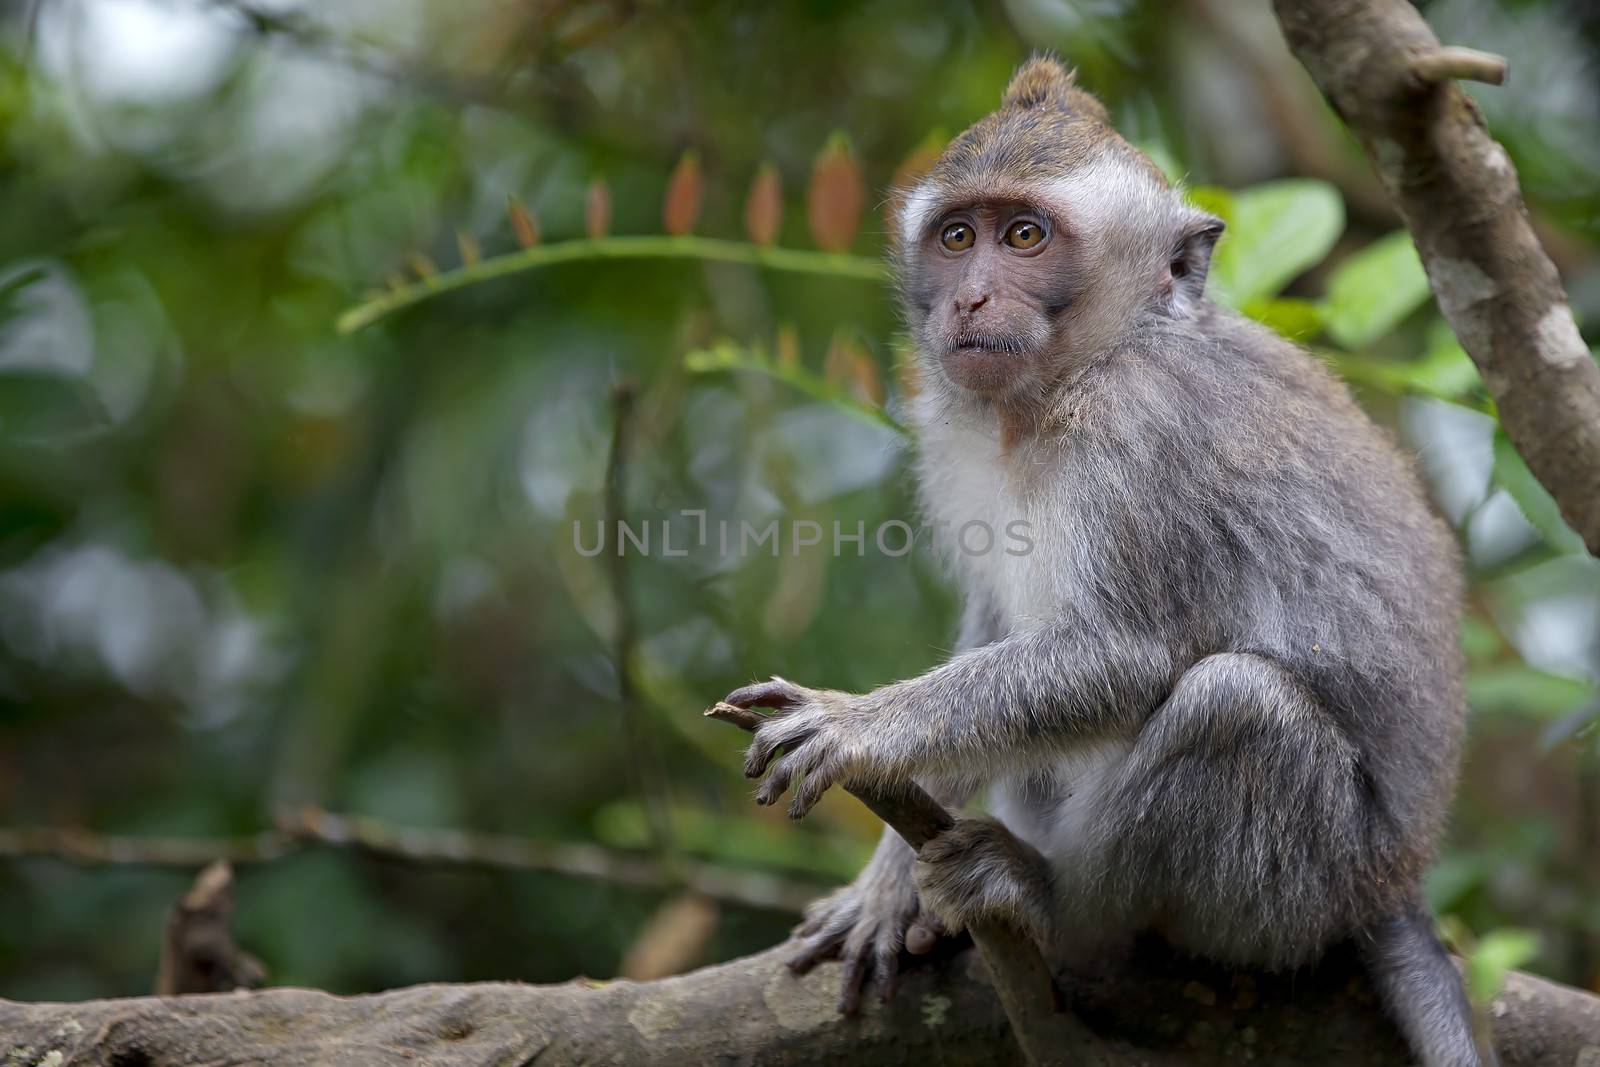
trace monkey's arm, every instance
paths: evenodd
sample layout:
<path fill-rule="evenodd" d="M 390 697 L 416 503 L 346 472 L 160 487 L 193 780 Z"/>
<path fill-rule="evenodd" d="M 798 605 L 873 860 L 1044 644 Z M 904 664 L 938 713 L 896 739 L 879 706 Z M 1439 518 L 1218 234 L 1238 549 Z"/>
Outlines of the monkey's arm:
<path fill-rule="evenodd" d="M 891 997 L 896 986 L 901 947 L 915 953 L 929 952 L 945 930 L 939 917 L 922 906 L 912 875 L 918 856 L 898 833 L 886 826 L 871 860 L 852 883 L 809 905 L 804 922 L 793 933 L 797 946 L 788 964 L 797 973 L 806 973 L 824 959 L 839 958 L 844 961 L 838 1010 L 851 1015 L 858 1009 L 863 987 L 870 973 L 877 979 L 883 999 Z M 954 652 L 955 656 L 998 639 L 998 619 L 987 597 L 968 596 Z M 920 784 L 942 804 L 958 808 L 966 802 L 971 792 L 926 778 Z"/>
<path fill-rule="evenodd" d="M 1176 665 L 1172 650 L 1157 641 L 1125 633 L 1090 629 L 1065 621 L 1017 633 L 965 652 L 926 674 L 860 696 L 806 688 L 781 679 L 742 688 L 726 697 L 729 704 L 775 708 L 778 713 L 759 729 L 747 753 L 746 776 L 769 775 L 757 793 L 757 803 L 771 804 L 797 781 L 790 816 L 801 818 L 834 781 L 892 782 L 925 776 L 976 785 L 1000 768 L 1047 760 L 1075 738 L 1088 738 L 1138 723 L 1171 687 Z"/>

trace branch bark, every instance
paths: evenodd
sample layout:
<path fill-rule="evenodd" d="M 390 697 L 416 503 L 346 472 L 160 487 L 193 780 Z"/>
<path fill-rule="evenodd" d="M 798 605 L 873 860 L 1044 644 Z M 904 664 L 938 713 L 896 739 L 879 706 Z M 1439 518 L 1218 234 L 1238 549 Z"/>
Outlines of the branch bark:
<path fill-rule="evenodd" d="M 1413 236 L 1439 305 L 1498 405 L 1502 427 L 1592 553 L 1600 554 L 1600 371 L 1576 327 L 1556 269 L 1532 230 L 1513 166 L 1503 148 L 1491 138 L 1475 105 L 1451 78 L 1500 81 L 1506 72 L 1499 57 L 1442 46 L 1415 8 L 1404 0 L 1274 0 L 1274 8 L 1292 51 L 1363 146 Z"/>
<path fill-rule="evenodd" d="M 54 1004 L 0 1003 L 0 1062 L 167 1067 L 262 1062 L 288 1067 L 341 1063 L 447 1067 L 537 1063 L 542 1067 L 695 1063 L 854 1064 L 936 1062 L 947 1067 L 1021 1060 L 983 962 L 971 951 L 909 966 L 896 999 L 885 1005 L 870 997 L 854 1020 L 835 1013 L 839 966 L 827 963 L 803 978 L 791 975 L 777 949 L 682 976 L 648 983 L 575 981 L 553 987 L 512 984 L 430 985 L 349 998 L 300 989 Z M 1235 974 L 1144 946 L 1117 978 L 1070 990 L 1077 1013 L 1101 1036 L 1108 1064 L 1146 1067 L 1347 1064 L 1396 1067 L 1409 1061 L 1399 1035 L 1382 1016 L 1351 952 L 1340 949 L 1315 971 L 1276 977 Z M 1504 1067 L 1585 1063 L 1600 1055 L 1600 998 L 1528 976 L 1514 974 L 1491 1008 Z"/>

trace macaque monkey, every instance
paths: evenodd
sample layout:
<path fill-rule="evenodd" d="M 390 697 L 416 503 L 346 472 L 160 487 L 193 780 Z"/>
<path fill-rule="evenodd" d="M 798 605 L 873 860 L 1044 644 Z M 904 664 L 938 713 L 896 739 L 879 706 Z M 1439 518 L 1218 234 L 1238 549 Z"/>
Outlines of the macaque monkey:
<path fill-rule="evenodd" d="M 966 605 L 957 651 L 942 667 L 858 696 L 774 679 L 729 694 L 730 704 L 775 709 L 750 744 L 745 768 L 765 805 L 793 790 L 790 815 L 802 818 L 832 783 L 878 786 L 914 779 L 951 803 L 987 786 L 994 819 L 963 819 L 918 855 L 889 831 L 856 883 L 815 905 L 797 932 L 796 970 L 833 956 L 846 961 L 842 1008 L 854 1011 L 868 970 L 890 990 L 902 946 L 992 916 L 1024 928 L 1060 966 L 1092 962 L 1148 930 L 1181 950 L 1233 965 L 1283 970 L 1312 962 L 1334 941 L 1354 939 L 1390 1014 L 1428 1067 L 1479 1064 L 1463 984 L 1435 933 L 1419 887 L 1451 803 L 1464 725 L 1457 551 L 1449 530 L 1430 510 L 1410 463 L 1313 356 L 1271 331 L 1207 300 L 1205 277 L 1223 221 L 1197 209 L 1109 125 L 1106 109 L 1053 60 L 1037 57 L 1020 68 L 997 110 L 955 139 L 921 183 L 900 193 L 896 247 L 907 323 L 916 346 L 921 390 L 912 403 L 922 507 L 949 529 L 1027 521 L 1032 552 L 949 553 Z"/>

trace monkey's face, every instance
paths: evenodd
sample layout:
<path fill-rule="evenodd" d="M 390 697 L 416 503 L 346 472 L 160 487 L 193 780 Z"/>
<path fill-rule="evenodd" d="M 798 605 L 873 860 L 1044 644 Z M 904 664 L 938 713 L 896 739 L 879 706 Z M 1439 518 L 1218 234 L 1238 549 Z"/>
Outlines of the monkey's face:
<path fill-rule="evenodd" d="M 1025 409 L 1125 335 L 1145 314 L 1186 315 L 1201 301 L 1210 251 L 1222 229 L 1221 221 L 1186 204 L 1149 159 L 1110 129 L 1104 107 L 1053 60 L 1035 58 L 1021 68 L 998 109 L 953 140 L 920 183 L 900 194 L 896 234 L 907 320 L 926 368 L 954 387 L 1018 412 Z"/>
<path fill-rule="evenodd" d="M 1068 313 L 1083 287 L 1074 252 L 1075 236 L 1066 221 L 1032 202 L 1003 199 L 951 206 L 927 214 L 926 221 L 901 250 L 909 318 L 921 352 L 955 385 L 981 395 L 1005 399 L 1047 383 L 1058 373 Z"/>

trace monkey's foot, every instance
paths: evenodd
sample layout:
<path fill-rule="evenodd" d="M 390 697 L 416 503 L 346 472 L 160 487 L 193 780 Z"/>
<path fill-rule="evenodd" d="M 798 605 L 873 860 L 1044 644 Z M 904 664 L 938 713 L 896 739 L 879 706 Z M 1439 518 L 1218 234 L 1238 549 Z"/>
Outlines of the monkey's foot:
<path fill-rule="evenodd" d="M 1016 837 L 998 821 L 986 818 L 963 818 L 920 849 L 915 870 L 915 882 L 924 908 L 941 917 L 950 932 L 965 929 L 975 921 L 998 920 L 1021 929 L 1041 945 L 1049 945 L 1054 913 L 1049 862 L 1036 849 Z"/>
<path fill-rule="evenodd" d="M 805 920 L 792 934 L 797 947 L 787 964 L 797 974 L 806 974 L 822 961 L 837 958 L 843 962 L 838 1010 L 845 1015 L 855 1015 L 868 978 L 876 979 L 881 1001 L 892 999 L 898 983 L 902 947 L 916 955 L 930 952 L 946 930 L 938 917 L 920 908 L 915 890 L 908 880 L 873 879 L 870 868 L 861 880 L 809 905 Z"/>

